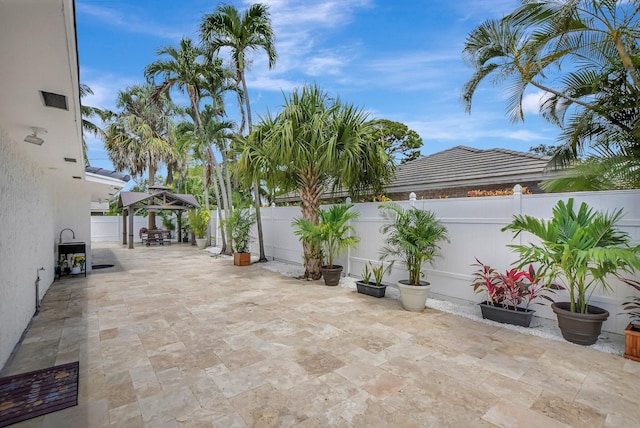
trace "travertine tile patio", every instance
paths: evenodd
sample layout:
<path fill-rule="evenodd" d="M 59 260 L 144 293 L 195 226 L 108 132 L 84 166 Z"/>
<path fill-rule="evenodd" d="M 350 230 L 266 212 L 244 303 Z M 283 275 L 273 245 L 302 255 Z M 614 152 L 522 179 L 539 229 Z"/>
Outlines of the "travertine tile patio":
<path fill-rule="evenodd" d="M 79 405 L 15 425 L 19 427 L 239 427 L 251 426 L 306 427 L 368 427 L 605 426 L 610 427 L 639 426 L 640 363 L 575 345 L 534 337 L 428 309 L 418 314 L 401 310 L 399 301 L 358 295 L 353 290 L 283 277 L 254 266 L 240 268 L 187 245 L 126 249 L 114 244 L 94 244 L 95 263 L 115 262 L 115 268 L 95 271 L 86 278 L 65 278 L 54 283 L 12 361 L 3 370 L 2 376 L 77 360 L 81 361 Z"/>

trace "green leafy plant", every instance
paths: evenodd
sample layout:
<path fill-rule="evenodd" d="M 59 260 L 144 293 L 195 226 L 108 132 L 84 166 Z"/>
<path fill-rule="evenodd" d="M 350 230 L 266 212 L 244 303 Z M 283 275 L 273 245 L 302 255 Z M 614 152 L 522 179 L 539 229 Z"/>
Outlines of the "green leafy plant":
<path fill-rule="evenodd" d="M 385 234 L 385 244 L 381 250 L 381 260 L 393 258 L 391 265 L 398 260 L 403 262 L 408 271 L 410 285 L 420 285 L 420 279 L 423 275 L 422 271 L 423 265 L 427 262 L 433 263 L 433 259 L 440 256 L 440 242 L 449 240 L 447 229 L 436 218 L 435 213 L 418 209 L 414 207 L 406 209 L 395 203 L 388 203 L 379 207 L 388 223 L 382 226 L 381 232 Z"/>
<path fill-rule="evenodd" d="M 173 231 L 175 230 L 175 225 L 173 222 L 170 214 L 166 214 L 165 212 L 161 212 L 160 214 L 162 221 L 163 226 L 166 230 Z"/>
<path fill-rule="evenodd" d="M 248 209 L 235 209 L 229 219 L 224 221 L 227 227 L 231 228 L 231 234 L 235 250 L 238 253 L 245 253 L 249 251 L 250 232 L 253 225 L 256 221 L 256 215 Z"/>
<path fill-rule="evenodd" d="M 391 265 L 384 266 L 384 263 L 382 263 L 378 266 L 374 267 L 373 266 L 372 264 L 372 270 L 376 286 L 380 286 L 382 283 L 383 278 L 385 274 L 388 270 L 390 266 Z"/>
<path fill-rule="evenodd" d="M 372 262 L 368 262 L 368 263 L 364 265 L 363 271 L 361 277 L 362 277 L 362 281 L 366 283 L 370 283 L 371 281 L 372 273 L 370 267 Z"/>
<path fill-rule="evenodd" d="M 203 239 L 207 230 L 208 224 L 210 217 L 210 211 L 201 209 L 199 210 L 193 210 L 189 212 L 189 225 L 191 229 L 195 234 L 198 239 Z"/>
<path fill-rule="evenodd" d="M 322 253 L 328 257 L 327 268 L 333 268 L 333 260 L 349 247 L 355 248 L 360 239 L 353 235 L 355 228 L 348 222 L 358 218 L 359 213 L 354 211 L 349 211 L 353 206 L 353 204 L 340 204 L 332 206 L 329 210 L 318 210 L 319 224 L 314 224 L 308 220 L 303 218 L 295 219 L 293 225 L 298 229 L 293 232 L 303 240 L 307 241 L 313 244 L 320 244 L 322 248 Z"/>
<path fill-rule="evenodd" d="M 531 263 L 538 264 L 548 285 L 560 280 L 565 286 L 569 293 L 571 312 L 588 313 L 589 300 L 598 285 L 605 291 L 612 289 L 606 281 L 608 275 L 617 275 L 621 272 L 631 273 L 635 270 L 640 269 L 639 246 L 631 247 L 629 235 L 617 228 L 617 223 L 622 217 L 622 209 L 611 213 L 595 212 L 583 202 L 576 213 L 574 209 L 574 199 L 570 198 L 567 203 L 559 201 L 553 209 L 553 217 L 548 221 L 529 216 L 515 215 L 512 223 L 501 229 L 514 232 L 514 238 L 524 232 L 528 232 L 540 239 L 540 244 L 530 242 L 520 245 L 510 245 L 520 256 L 518 263 L 520 268 Z"/>

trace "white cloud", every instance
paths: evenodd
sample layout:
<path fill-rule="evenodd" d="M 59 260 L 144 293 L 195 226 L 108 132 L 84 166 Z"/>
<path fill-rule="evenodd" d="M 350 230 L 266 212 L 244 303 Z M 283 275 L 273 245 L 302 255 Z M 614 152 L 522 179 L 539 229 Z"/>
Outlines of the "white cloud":
<path fill-rule="evenodd" d="M 106 24 L 134 33 L 146 34 L 167 39 L 174 39 L 179 40 L 185 32 L 162 25 L 149 19 L 148 16 L 139 16 L 132 8 L 124 9 L 125 4 L 118 2 L 118 9 L 106 7 L 79 1 L 76 4 L 77 13 L 89 15 L 102 21 Z"/>
<path fill-rule="evenodd" d="M 525 114 L 531 114 L 538 115 L 539 113 L 540 107 L 544 98 L 546 93 L 542 91 L 538 91 L 534 93 L 526 94 L 523 98 L 522 103 L 522 107 Z"/>

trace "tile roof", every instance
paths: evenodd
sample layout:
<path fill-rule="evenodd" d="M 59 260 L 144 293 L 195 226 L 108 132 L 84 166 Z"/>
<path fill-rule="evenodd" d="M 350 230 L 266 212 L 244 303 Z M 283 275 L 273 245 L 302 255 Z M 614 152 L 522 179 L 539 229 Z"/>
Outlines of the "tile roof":
<path fill-rule="evenodd" d="M 418 190 L 422 188 L 434 188 L 449 187 L 472 184 L 476 185 L 489 184 L 519 180 L 541 180 L 546 177 L 545 169 L 550 159 L 549 157 L 504 149 L 477 149 L 464 146 L 458 146 L 397 166 L 396 177 L 386 188 L 391 192 L 401 188 L 414 187 L 410 190 Z"/>

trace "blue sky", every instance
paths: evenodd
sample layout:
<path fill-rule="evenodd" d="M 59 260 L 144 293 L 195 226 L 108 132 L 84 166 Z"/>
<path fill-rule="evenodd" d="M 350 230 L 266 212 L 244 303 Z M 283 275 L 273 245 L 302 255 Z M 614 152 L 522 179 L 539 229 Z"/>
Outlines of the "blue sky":
<path fill-rule="evenodd" d="M 462 87 L 473 71 L 463 62 L 461 53 L 466 35 L 484 19 L 501 17 L 515 8 L 519 2 L 508 0 L 267 0 L 271 14 L 279 57 L 275 67 L 269 71 L 263 51 L 254 54 L 247 78 L 254 119 L 268 111 L 278 112 L 283 103 L 283 95 L 306 83 L 316 83 L 331 94 L 365 109 L 372 118 L 383 118 L 405 123 L 420 134 L 424 142 L 422 153 L 427 155 L 458 145 L 484 149 L 498 147 L 524 151 L 540 144 L 553 144 L 560 130 L 541 119 L 537 113 L 540 94 L 532 91 L 525 99 L 525 124 L 511 124 L 505 113 L 504 89 L 484 84 L 476 93 L 471 114 L 466 113 L 460 101 Z M 162 46 L 176 45 L 183 36 L 198 40 L 198 27 L 204 14 L 213 12 L 218 2 L 207 0 L 77 0 L 76 5 L 81 81 L 89 85 L 96 94 L 83 101 L 92 106 L 114 109 L 118 90 L 144 81 L 143 71 L 146 65 L 159 58 L 155 51 Z M 100 140 L 89 138 L 89 160 L 93 166 L 112 168 Z M 231 119 L 238 119 L 236 102 L 230 98 L 226 108 Z M 251 1 L 228 1 L 243 10 Z M 187 103 L 184 97 L 175 100 Z"/>

